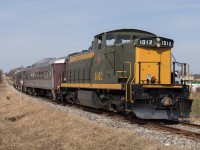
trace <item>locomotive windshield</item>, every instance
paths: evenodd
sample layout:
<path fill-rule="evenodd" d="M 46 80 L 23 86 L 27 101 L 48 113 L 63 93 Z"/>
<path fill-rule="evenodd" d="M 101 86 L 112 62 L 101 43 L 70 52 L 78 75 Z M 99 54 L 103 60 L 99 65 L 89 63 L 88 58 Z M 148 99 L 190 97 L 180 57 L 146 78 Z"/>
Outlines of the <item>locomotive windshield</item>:
<path fill-rule="evenodd" d="M 118 34 L 114 36 L 113 34 L 108 34 L 106 37 L 106 44 L 107 46 L 111 46 L 117 44 L 126 43 L 124 42 L 129 42 L 131 39 L 131 35 L 122 34 Z"/>
<path fill-rule="evenodd" d="M 115 43 L 116 41 L 116 45 L 117 44 L 128 42 L 131 40 L 131 36 L 129 35 L 120 34 L 118 35 L 117 36 Z"/>

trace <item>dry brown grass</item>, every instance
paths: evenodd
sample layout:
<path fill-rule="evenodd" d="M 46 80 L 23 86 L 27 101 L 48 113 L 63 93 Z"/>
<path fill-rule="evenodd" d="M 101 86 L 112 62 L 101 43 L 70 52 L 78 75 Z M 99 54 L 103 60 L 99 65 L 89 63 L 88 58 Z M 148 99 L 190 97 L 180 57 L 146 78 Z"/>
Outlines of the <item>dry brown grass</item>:
<path fill-rule="evenodd" d="M 193 123 L 200 124 L 200 93 L 198 92 L 197 94 L 196 92 L 194 96 L 194 93 L 192 98 L 193 100 L 192 106 L 191 119 L 190 119 Z"/>
<path fill-rule="evenodd" d="M 27 101 L 26 99 L 29 97 L 23 97 L 23 101 L 21 105 L 19 99 L 19 94 L 12 91 L 13 90 L 9 91 L 9 87 L 6 87 L 5 84 L 0 84 L 0 149 L 16 149 L 25 150 L 30 149 L 53 150 L 68 149 L 66 150 L 75 149 L 83 149 L 87 150 L 94 149 L 100 150 L 105 149 L 111 150 L 116 149 L 146 149 L 150 150 L 173 149 L 169 147 L 165 147 L 155 140 L 140 137 L 131 131 L 127 130 L 121 130 L 112 128 L 95 123 L 69 113 L 64 113 L 59 111 L 37 102 Z"/>

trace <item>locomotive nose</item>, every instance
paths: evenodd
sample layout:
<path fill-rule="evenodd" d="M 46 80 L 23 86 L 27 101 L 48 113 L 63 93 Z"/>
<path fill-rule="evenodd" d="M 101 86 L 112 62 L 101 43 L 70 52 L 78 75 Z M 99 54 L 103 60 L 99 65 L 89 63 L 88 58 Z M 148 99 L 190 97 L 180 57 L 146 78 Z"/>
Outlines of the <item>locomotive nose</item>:
<path fill-rule="evenodd" d="M 167 96 L 165 97 L 161 100 L 162 105 L 164 106 L 168 106 L 172 105 L 172 98 L 171 98 Z"/>

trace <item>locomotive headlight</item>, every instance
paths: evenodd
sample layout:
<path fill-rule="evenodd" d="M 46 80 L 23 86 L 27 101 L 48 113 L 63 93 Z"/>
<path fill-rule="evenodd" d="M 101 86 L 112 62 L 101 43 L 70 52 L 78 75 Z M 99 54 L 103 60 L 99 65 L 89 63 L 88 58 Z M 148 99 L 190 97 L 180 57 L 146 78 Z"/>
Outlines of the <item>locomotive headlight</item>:
<path fill-rule="evenodd" d="M 172 105 L 172 98 L 171 98 L 167 96 L 165 97 L 161 100 L 162 105 L 164 106 L 168 106 Z"/>
<path fill-rule="evenodd" d="M 161 40 L 158 36 L 156 39 L 157 42 L 160 42 Z"/>
<path fill-rule="evenodd" d="M 157 42 L 156 45 L 158 47 L 162 46 L 161 45 L 161 43 Z"/>

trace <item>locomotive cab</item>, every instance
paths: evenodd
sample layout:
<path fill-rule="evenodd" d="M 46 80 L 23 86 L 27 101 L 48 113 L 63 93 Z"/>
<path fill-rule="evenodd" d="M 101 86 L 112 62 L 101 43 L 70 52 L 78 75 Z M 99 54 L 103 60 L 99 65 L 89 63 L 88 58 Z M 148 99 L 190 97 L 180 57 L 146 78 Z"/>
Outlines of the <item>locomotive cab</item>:
<path fill-rule="evenodd" d="M 181 117 L 189 117 L 190 110 L 192 101 L 188 99 L 190 94 L 189 86 L 178 83 L 175 82 L 175 64 L 178 62 L 172 62 L 171 55 L 171 49 L 174 45 L 174 41 L 170 39 L 156 36 L 156 35 L 148 32 L 137 30 L 121 29 L 123 30 L 116 30 L 100 34 L 96 36 L 95 35 L 94 58 L 93 64 L 95 64 L 93 70 L 94 78 L 93 82 L 98 83 L 106 83 L 121 84 L 124 90 L 125 100 L 125 110 L 133 112 L 137 117 L 145 119 L 176 119 Z"/>
<path fill-rule="evenodd" d="M 128 79 L 130 74 L 131 74 L 131 78 L 133 78 L 134 70 L 135 54 L 135 40 L 142 36 L 143 37 L 154 37 L 156 36 L 152 33 L 151 33 L 144 31 L 133 29 L 124 29 L 120 30 L 115 30 L 97 35 L 95 36 L 94 43 L 94 53 L 93 66 L 94 74 L 96 73 L 97 75 L 97 79 L 94 75 L 93 81 L 94 82 L 102 83 L 100 82 L 108 83 L 112 83 L 116 84 L 118 83 L 122 84 L 126 83 Z"/>

